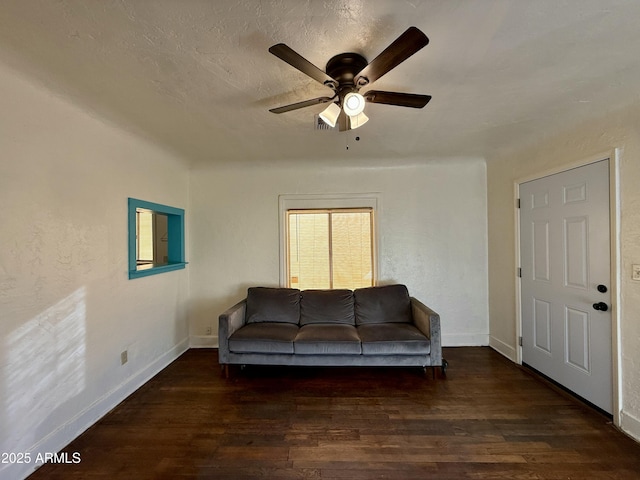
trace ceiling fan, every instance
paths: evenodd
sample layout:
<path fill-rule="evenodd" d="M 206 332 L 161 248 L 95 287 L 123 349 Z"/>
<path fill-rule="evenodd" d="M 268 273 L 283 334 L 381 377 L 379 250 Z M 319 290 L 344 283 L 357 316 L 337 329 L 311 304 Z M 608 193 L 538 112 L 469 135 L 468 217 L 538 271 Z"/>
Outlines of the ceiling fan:
<path fill-rule="evenodd" d="M 360 89 L 368 86 L 411 56 L 429 43 L 427 36 L 416 27 L 410 27 L 373 60 L 369 63 L 363 56 L 356 53 L 341 53 L 329 59 L 324 72 L 282 42 L 269 48 L 269 52 L 315 80 L 333 90 L 333 96 L 324 96 L 271 109 L 268 111 L 278 114 L 314 105 L 326 103 L 331 103 L 319 116 L 333 128 L 338 122 L 340 131 L 358 128 L 369 120 L 364 113 L 365 102 L 393 105 L 416 108 L 423 108 L 431 99 L 431 95 L 425 95 L 374 90 L 369 90 L 360 95 Z"/>

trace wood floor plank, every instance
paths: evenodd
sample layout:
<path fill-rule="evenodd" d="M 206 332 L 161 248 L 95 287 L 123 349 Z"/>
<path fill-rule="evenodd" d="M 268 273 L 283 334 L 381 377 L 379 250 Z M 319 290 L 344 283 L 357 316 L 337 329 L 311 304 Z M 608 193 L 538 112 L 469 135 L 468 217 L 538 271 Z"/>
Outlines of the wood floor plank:
<path fill-rule="evenodd" d="M 640 478 L 640 445 L 615 429 L 609 419 L 486 347 L 443 349 L 449 364 L 447 377 L 424 375 L 420 370 L 391 368 L 299 368 L 265 367 L 232 368 L 230 380 L 222 376 L 215 350 L 189 350 L 63 450 L 81 454 L 80 464 L 46 464 L 32 475 L 30 479 L 170 479 L 367 480 L 377 478 L 396 480 L 450 479 L 541 480 L 631 480 Z"/>

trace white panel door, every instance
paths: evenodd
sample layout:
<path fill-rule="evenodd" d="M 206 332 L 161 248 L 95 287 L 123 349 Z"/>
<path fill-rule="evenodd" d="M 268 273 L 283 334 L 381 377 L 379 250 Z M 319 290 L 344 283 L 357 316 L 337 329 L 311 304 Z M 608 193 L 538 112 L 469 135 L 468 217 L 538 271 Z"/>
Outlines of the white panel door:
<path fill-rule="evenodd" d="M 612 354 L 610 286 L 609 160 L 598 162 L 526 183 L 520 184 L 520 239 L 522 275 L 521 284 L 522 362 L 529 365 L 605 411 L 612 414 Z"/>

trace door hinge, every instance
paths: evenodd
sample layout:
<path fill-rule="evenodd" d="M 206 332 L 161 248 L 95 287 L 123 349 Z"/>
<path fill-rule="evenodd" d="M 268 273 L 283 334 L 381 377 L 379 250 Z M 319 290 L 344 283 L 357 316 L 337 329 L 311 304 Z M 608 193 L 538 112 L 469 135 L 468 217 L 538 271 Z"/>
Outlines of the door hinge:
<path fill-rule="evenodd" d="M 517 270 L 517 276 L 520 278 L 522 278 L 522 269 L 520 266 Z"/>
<path fill-rule="evenodd" d="M 517 200 L 517 208 L 520 209 L 521 207 L 521 201 L 519 197 Z"/>
<path fill-rule="evenodd" d="M 520 336 L 518 341 L 519 345 L 519 346 L 523 346 L 523 338 L 524 337 Z"/>

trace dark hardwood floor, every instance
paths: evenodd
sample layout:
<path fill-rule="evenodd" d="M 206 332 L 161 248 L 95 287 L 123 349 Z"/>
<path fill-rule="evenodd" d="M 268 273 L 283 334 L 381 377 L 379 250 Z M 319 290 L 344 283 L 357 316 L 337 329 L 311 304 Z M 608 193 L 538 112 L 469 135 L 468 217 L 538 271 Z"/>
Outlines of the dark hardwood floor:
<path fill-rule="evenodd" d="M 81 462 L 77 464 L 47 464 L 34 473 L 29 479 L 194 479 L 347 480 L 396 479 L 400 480 L 523 479 L 589 479 L 640 479 L 640 445 L 615 429 L 607 418 L 488 348 L 445 348 L 445 356 L 450 363 L 446 378 L 425 376 L 421 370 L 366 368 L 263 368 L 232 369 L 229 381 L 222 377 L 215 350 L 190 350 L 73 442 L 63 451 L 80 453 Z"/>

